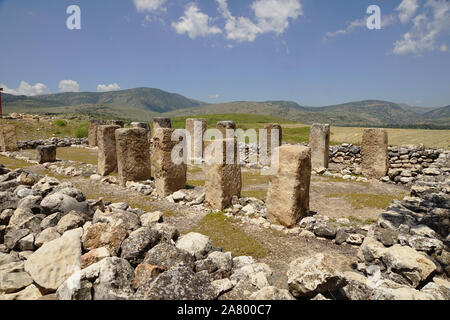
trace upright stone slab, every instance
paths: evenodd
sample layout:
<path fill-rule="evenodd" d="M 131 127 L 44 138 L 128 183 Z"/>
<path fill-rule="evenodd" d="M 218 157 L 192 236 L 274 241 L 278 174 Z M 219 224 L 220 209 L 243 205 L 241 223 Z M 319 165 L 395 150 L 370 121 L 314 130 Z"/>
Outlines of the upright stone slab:
<path fill-rule="evenodd" d="M 118 126 L 122 128 L 124 128 L 124 121 L 120 120 L 110 120 L 109 122 L 108 120 L 108 125 L 114 125 Z"/>
<path fill-rule="evenodd" d="M 13 125 L 1 125 L 0 128 L 0 151 L 3 152 L 10 152 L 19 150 L 18 146 L 16 132 L 16 127 Z"/>
<path fill-rule="evenodd" d="M 310 129 L 310 139 L 309 146 L 311 149 L 311 160 L 313 169 L 322 168 L 328 168 L 329 164 L 329 154 L 330 132 L 330 124 L 313 124 Z"/>
<path fill-rule="evenodd" d="M 147 136 L 150 144 L 151 138 L 151 130 L 150 125 L 146 122 L 132 122 L 131 125 L 132 128 L 142 128 L 146 130 L 147 132 Z"/>
<path fill-rule="evenodd" d="M 205 201 L 213 210 L 222 210 L 231 205 L 233 196 L 240 197 L 242 187 L 241 168 L 237 161 L 237 142 L 235 138 L 231 139 L 215 140 L 213 141 L 205 141 L 205 153 L 204 155 L 206 163 L 204 168 L 206 179 L 205 183 L 206 193 Z M 227 150 L 226 152 L 227 144 L 229 154 L 228 158 L 231 163 L 227 163 Z M 209 152 L 212 148 L 214 151 L 210 153 Z M 219 151 L 221 148 L 222 152 Z"/>
<path fill-rule="evenodd" d="M 102 121 L 96 120 L 91 120 L 89 121 L 88 130 L 88 137 L 89 147 L 93 148 L 98 146 L 98 141 L 97 136 L 98 126 L 102 125 L 103 123 Z"/>
<path fill-rule="evenodd" d="M 389 168 L 388 145 L 388 135 L 386 129 L 365 129 L 363 135 L 361 149 L 362 163 L 361 163 L 363 175 L 368 178 L 379 179 L 387 175 Z"/>
<path fill-rule="evenodd" d="M 150 179 L 151 175 L 151 170 L 149 146 L 146 130 L 141 128 L 127 128 L 115 130 L 117 159 L 119 178 L 119 182 L 121 186 L 125 186 L 127 181 L 141 181 Z"/>
<path fill-rule="evenodd" d="M 172 160 L 172 151 L 174 147 L 180 143 L 180 141 L 172 141 L 172 135 L 175 129 L 167 128 L 159 128 L 154 131 L 153 142 L 153 150 L 152 159 L 154 171 L 155 185 L 158 196 L 163 197 L 170 195 L 179 190 L 186 188 L 186 181 L 187 165 L 185 160 L 178 164 Z"/>
<path fill-rule="evenodd" d="M 117 161 L 116 144 L 116 140 L 115 131 L 122 128 L 117 125 L 102 125 L 98 127 L 98 166 L 97 170 L 98 174 L 102 176 L 106 176 L 112 173 L 117 171 Z"/>
<path fill-rule="evenodd" d="M 38 146 L 37 149 L 38 157 L 38 161 L 40 164 L 54 162 L 56 161 L 56 152 L 57 148 L 56 145 L 47 145 L 45 146 Z"/>
<path fill-rule="evenodd" d="M 268 124 L 264 126 L 265 134 L 260 134 L 259 141 L 259 160 L 261 165 L 268 166 L 271 164 L 272 150 L 282 145 L 282 128 L 280 124 Z M 274 144 L 272 144 L 272 137 L 274 140 Z"/>
<path fill-rule="evenodd" d="M 218 122 L 216 126 L 216 129 L 220 131 L 222 135 L 222 139 L 226 139 L 234 137 L 236 126 L 235 122 L 231 121 L 220 121 L 222 122 Z M 227 136 L 227 129 L 231 134 L 233 135 Z"/>
<path fill-rule="evenodd" d="M 154 118 L 153 121 L 153 130 L 156 131 L 156 129 L 161 128 L 172 128 L 171 119 L 169 118 Z"/>
<path fill-rule="evenodd" d="M 189 139 L 187 139 L 187 149 L 189 153 L 189 159 L 187 160 L 194 161 L 200 161 L 203 157 L 203 150 L 204 148 L 203 137 L 207 127 L 206 119 L 186 119 L 186 130 L 189 134 Z"/>
<path fill-rule="evenodd" d="M 272 164 L 278 159 L 274 158 L 279 154 L 278 163 L 278 170 L 274 175 L 270 176 L 266 202 L 267 208 L 267 218 L 273 223 L 278 223 L 287 227 L 292 227 L 303 217 L 309 215 L 309 201 L 311 174 L 311 149 L 303 146 L 289 146 L 281 146 L 273 155 L 272 160 Z"/>

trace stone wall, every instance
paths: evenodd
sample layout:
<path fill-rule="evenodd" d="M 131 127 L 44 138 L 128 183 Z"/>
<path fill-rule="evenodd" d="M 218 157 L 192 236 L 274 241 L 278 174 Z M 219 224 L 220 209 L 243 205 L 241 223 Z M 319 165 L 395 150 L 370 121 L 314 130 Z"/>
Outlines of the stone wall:
<path fill-rule="evenodd" d="M 72 138 L 70 137 L 60 138 L 55 137 L 53 138 L 42 140 L 34 140 L 24 141 L 18 142 L 19 149 L 25 150 L 26 149 L 35 149 L 39 146 L 46 145 L 55 145 L 58 147 L 69 147 L 72 145 L 88 145 L 88 139 L 86 138 Z"/>

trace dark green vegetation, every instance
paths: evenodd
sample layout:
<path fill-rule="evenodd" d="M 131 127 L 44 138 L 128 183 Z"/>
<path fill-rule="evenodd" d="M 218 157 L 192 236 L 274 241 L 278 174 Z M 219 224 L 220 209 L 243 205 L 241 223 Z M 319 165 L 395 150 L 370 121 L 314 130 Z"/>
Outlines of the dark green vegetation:
<path fill-rule="evenodd" d="M 63 114 L 67 117 L 83 115 L 108 119 L 114 118 L 128 120 L 150 121 L 153 117 L 162 116 L 176 118 L 175 127 L 187 117 L 202 115 L 213 115 L 236 114 L 235 122 L 240 122 L 239 117 L 253 115 L 277 117 L 281 123 L 289 122 L 283 119 L 308 124 L 316 122 L 327 123 L 337 126 L 365 127 L 369 126 L 407 128 L 443 129 L 450 128 L 450 106 L 436 109 L 410 106 L 379 100 L 369 100 L 322 107 L 310 107 L 302 106 L 294 102 L 284 101 L 249 102 L 242 101 L 216 104 L 209 104 L 157 89 L 147 88 L 136 88 L 134 89 L 102 93 L 60 93 L 33 97 L 4 95 L 3 100 L 6 113 L 20 112 L 59 115 Z M 210 118 L 212 124 L 216 119 Z"/>

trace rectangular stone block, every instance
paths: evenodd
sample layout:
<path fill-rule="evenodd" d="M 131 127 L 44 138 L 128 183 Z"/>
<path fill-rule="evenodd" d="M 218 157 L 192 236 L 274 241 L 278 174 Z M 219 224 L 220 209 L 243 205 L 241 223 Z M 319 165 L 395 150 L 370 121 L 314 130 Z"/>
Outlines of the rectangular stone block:
<path fill-rule="evenodd" d="M 221 121 L 217 123 L 216 128 L 216 129 L 220 131 L 222 135 L 221 139 L 226 139 L 234 137 L 236 129 L 236 126 L 235 122 L 231 121 Z M 219 139 L 219 137 L 216 137 L 216 139 Z M 229 134 L 227 135 L 227 130 Z"/>
<path fill-rule="evenodd" d="M 156 131 L 156 129 L 161 128 L 172 128 L 171 119 L 169 118 L 153 118 L 153 130 Z"/>
<path fill-rule="evenodd" d="M 141 128 L 146 129 L 149 142 L 151 141 L 151 130 L 150 125 L 146 122 L 132 122 L 131 125 L 132 128 Z"/>
<path fill-rule="evenodd" d="M 182 149 L 179 154 L 181 162 L 176 164 L 172 158 L 172 151 L 181 141 L 172 141 L 172 135 L 176 129 L 166 128 L 159 128 L 154 131 L 153 142 L 153 147 L 152 162 L 154 171 L 155 185 L 158 196 L 165 197 L 170 195 L 179 190 L 186 188 L 186 182 L 187 166 Z M 183 141 L 184 145 L 186 142 L 182 140 Z"/>
<path fill-rule="evenodd" d="M 3 152 L 8 152 L 17 151 L 18 149 L 17 137 L 16 132 L 16 127 L 13 125 L 1 125 L 0 128 L 0 151 Z"/>
<path fill-rule="evenodd" d="M 109 122 L 108 120 L 108 125 L 114 125 L 118 126 L 122 128 L 124 128 L 124 121 L 120 120 L 110 120 Z"/>
<path fill-rule="evenodd" d="M 310 139 L 309 146 L 311 149 L 311 160 L 313 169 L 324 168 L 328 168 L 329 164 L 329 155 L 330 133 L 330 124 L 313 124 L 310 129 Z"/>
<path fill-rule="evenodd" d="M 151 170 L 149 146 L 146 129 L 137 128 L 126 128 L 124 129 L 119 129 L 115 131 L 116 145 L 117 159 L 119 182 L 121 186 L 125 186 L 127 181 L 141 181 L 151 179 Z"/>
<path fill-rule="evenodd" d="M 117 171 L 117 163 L 116 140 L 115 131 L 122 128 L 117 125 L 102 125 L 98 127 L 98 138 L 97 136 L 98 144 L 98 164 L 97 173 L 102 176 L 106 176 L 112 173 Z"/>
<path fill-rule="evenodd" d="M 38 157 L 38 161 L 40 164 L 54 162 L 56 161 L 56 153 L 57 147 L 54 145 L 47 145 L 45 146 L 39 146 L 37 147 Z"/>
<path fill-rule="evenodd" d="M 227 206 L 231 205 L 233 196 L 240 197 L 242 187 L 241 168 L 237 161 L 237 143 L 235 138 L 227 139 L 211 141 L 205 141 L 205 153 L 204 155 L 206 163 L 204 169 L 206 178 L 205 182 L 206 194 L 205 201 L 213 210 L 224 210 Z M 233 150 L 228 150 L 228 162 L 227 159 L 227 144 L 229 149 L 233 147 Z"/>
<path fill-rule="evenodd" d="M 368 178 L 379 179 L 387 175 L 389 168 L 388 143 L 388 132 L 384 129 L 365 129 L 363 135 L 362 140 L 361 151 L 362 161 L 361 166 L 363 175 Z"/>
<path fill-rule="evenodd" d="M 287 227 L 292 227 L 302 218 L 309 215 L 310 211 L 310 193 L 311 171 L 311 149 L 303 146 L 293 146 L 292 145 L 279 147 L 273 154 L 272 159 L 272 164 L 277 161 L 276 157 L 278 156 L 278 169 L 276 173 L 270 176 L 267 196 L 266 200 L 267 212 L 267 218 L 273 223 L 278 223 Z"/>
<path fill-rule="evenodd" d="M 97 136 L 98 126 L 102 125 L 103 123 L 102 121 L 96 120 L 91 120 L 89 121 L 88 130 L 88 137 L 89 147 L 93 148 L 98 146 L 98 141 Z"/>
<path fill-rule="evenodd" d="M 259 141 L 259 161 L 261 165 L 268 166 L 271 164 L 272 150 L 282 145 L 282 128 L 280 124 L 267 124 L 263 129 L 266 131 L 260 132 Z"/>
<path fill-rule="evenodd" d="M 206 130 L 207 126 L 206 119 L 186 119 L 186 130 L 190 137 L 187 140 L 187 149 L 189 153 L 188 160 L 191 161 L 201 161 L 203 158 L 203 151 L 204 147 L 203 136 Z"/>

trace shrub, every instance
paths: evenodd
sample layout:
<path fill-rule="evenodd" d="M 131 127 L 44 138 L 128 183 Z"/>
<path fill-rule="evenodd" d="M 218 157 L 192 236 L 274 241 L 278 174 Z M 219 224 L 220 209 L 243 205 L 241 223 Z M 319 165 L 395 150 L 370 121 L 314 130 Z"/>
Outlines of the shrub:
<path fill-rule="evenodd" d="M 88 124 L 86 123 L 82 123 L 75 131 L 75 137 L 78 138 L 87 138 L 88 136 Z"/>
<path fill-rule="evenodd" d="M 59 127 L 66 127 L 67 125 L 67 121 L 65 120 L 64 120 L 59 119 L 55 120 L 54 124 Z"/>

